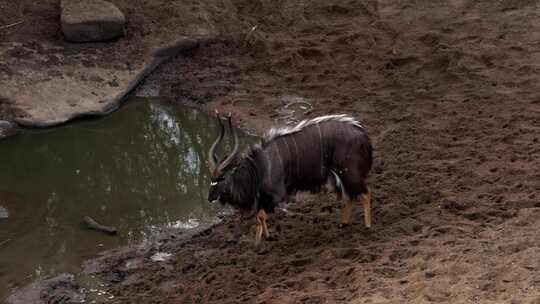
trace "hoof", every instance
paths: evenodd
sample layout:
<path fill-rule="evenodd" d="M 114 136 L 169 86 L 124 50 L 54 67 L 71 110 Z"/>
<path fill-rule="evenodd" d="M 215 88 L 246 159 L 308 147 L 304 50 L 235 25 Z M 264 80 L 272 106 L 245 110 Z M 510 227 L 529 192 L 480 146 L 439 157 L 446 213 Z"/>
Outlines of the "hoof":
<path fill-rule="evenodd" d="M 269 237 L 265 239 L 268 241 L 278 241 L 278 238 L 274 236 L 269 236 Z"/>
<path fill-rule="evenodd" d="M 341 223 L 337 226 L 341 229 L 346 229 L 350 227 L 350 224 L 342 223 Z"/>

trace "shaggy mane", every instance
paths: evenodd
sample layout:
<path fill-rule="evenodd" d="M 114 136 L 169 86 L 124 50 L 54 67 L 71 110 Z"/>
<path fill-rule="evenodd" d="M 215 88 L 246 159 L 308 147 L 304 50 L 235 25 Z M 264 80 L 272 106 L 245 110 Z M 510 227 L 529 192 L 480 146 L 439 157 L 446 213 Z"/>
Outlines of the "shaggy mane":
<path fill-rule="evenodd" d="M 329 121 L 335 121 L 342 122 L 364 129 L 363 125 L 359 122 L 353 117 L 346 114 L 341 114 L 339 115 L 332 115 L 322 116 L 312 119 L 308 120 L 304 120 L 299 123 L 293 127 L 288 127 L 274 128 L 270 129 L 264 137 L 264 141 L 267 142 L 271 141 L 276 138 L 282 136 L 295 133 L 300 131 L 307 127 L 321 123 Z"/>

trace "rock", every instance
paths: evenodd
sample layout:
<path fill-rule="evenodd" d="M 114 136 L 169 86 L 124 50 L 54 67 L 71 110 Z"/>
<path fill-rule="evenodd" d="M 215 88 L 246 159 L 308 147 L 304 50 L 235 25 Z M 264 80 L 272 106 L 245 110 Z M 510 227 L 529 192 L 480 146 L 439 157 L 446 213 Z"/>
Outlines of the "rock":
<path fill-rule="evenodd" d="M 172 254 L 171 253 L 163 252 L 156 252 L 155 254 L 150 257 L 150 261 L 151 260 L 155 262 L 163 262 L 169 260 L 172 256 Z"/>
<path fill-rule="evenodd" d="M 0 139 L 7 137 L 16 133 L 16 126 L 10 122 L 8 121 L 0 120 Z"/>
<path fill-rule="evenodd" d="M 49 279 L 35 281 L 35 282 L 23 288 L 19 289 L 7 298 L 5 304 L 34 303 L 84 303 L 85 297 L 80 291 L 80 287 L 74 282 L 74 276 L 70 274 L 62 274 Z"/>
<path fill-rule="evenodd" d="M 13 125 L 9 122 L 4 120 L 0 120 L 0 129 L 7 128 L 11 128 Z"/>
<path fill-rule="evenodd" d="M 101 0 L 61 0 L 61 25 L 65 38 L 70 41 L 77 42 L 89 42 L 109 40 L 123 36 L 125 32 L 125 28 L 126 20 L 124 14 L 113 4 L 109 2 Z"/>
<path fill-rule="evenodd" d="M 455 200 L 452 198 L 447 198 L 442 201 L 441 206 L 444 209 L 454 214 L 459 214 L 463 211 L 464 211 L 470 207 L 470 203 Z"/>
<path fill-rule="evenodd" d="M 7 219 L 9 217 L 9 213 L 7 209 L 4 207 L 0 206 L 0 220 L 3 219 Z"/>

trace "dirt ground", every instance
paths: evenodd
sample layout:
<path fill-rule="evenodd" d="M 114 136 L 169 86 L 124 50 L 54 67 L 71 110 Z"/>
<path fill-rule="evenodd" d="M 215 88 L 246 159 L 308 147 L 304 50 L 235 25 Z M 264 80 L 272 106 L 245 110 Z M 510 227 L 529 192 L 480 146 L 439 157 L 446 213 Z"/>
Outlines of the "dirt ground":
<path fill-rule="evenodd" d="M 230 111 L 243 128 L 261 134 L 272 125 L 284 122 L 283 107 L 291 96 L 306 98 L 314 107 L 305 117 L 344 112 L 356 116 L 369 130 L 375 146 L 375 164 L 369 181 L 374 194 L 374 225 L 369 231 L 361 223 L 361 208 L 356 208 L 356 224 L 346 229 L 338 229 L 339 204 L 331 193 L 302 197 L 288 206 L 288 212 L 278 211 L 270 222 L 272 238 L 257 248 L 253 244 L 255 220 L 232 216 L 212 229 L 183 242 L 166 241 L 160 249 L 174 253 L 174 260 L 156 263 L 145 257 L 137 267 L 125 266 L 135 253 L 125 251 L 101 258 L 101 275 L 109 282 L 115 303 L 432 303 L 540 303 L 540 143 L 540 7 L 537 1 L 486 1 L 464 0 L 438 1 L 358 1 L 324 0 L 308 1 L 232 0 L 207 3 L 192 1 L 193 6 L 205 6 L 221 32 L 220 41 L 169 61 L 149 78 L 161 84 L 161 93 L 175 102 L 194 104 L 204 109 Z M 143 11 L 138 22 L 165 22 L 166 18 L 146 18 Z"/>

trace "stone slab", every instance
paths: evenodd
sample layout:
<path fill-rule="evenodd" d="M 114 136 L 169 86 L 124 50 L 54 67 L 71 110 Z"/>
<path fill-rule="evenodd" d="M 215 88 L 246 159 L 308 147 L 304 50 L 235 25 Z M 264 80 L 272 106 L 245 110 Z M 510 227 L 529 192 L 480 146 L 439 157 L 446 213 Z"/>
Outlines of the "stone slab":
<path fill-rule="evenodd" d="M 61 27 L 65 37 L 68 41 L 81 42 L 87 42 L 104 41 L 120 37 L 124 35 L 125 31 L 126 18 L 117 6 L 110 2 L 102 0 L 61 0 Z"/>
<path fill-rule="evenodd" d="M 136 58 L 124 58 L 109 64 L 93 64 L 99 61 L 96 57 L 104 55 L 91 49 L 73 51 L 69 45 L 55 45 L 45 42 L 19 43 L 0 43 L 0 61 L 8 68 L 0 70 L 0 98 L 7 99 L 18 114 L 13 120 L 22 127 L 48 127 L 64 123 L 74 118 L 92 115 L 105 115 L 118 108 L 125 96 L 147 75 L 163 61 L 181 52 L 212 40 L 212 37 L 181 37 L 175 40 L 167 42 Z"/>

